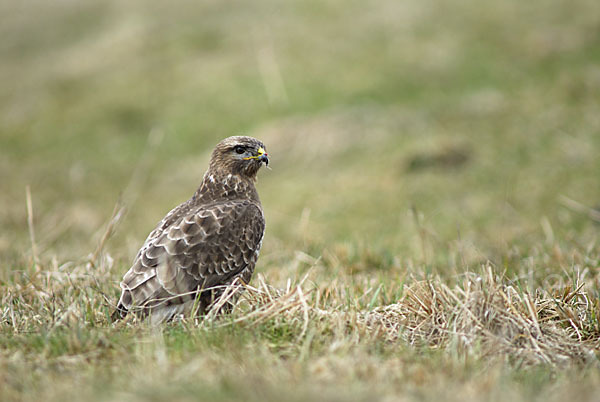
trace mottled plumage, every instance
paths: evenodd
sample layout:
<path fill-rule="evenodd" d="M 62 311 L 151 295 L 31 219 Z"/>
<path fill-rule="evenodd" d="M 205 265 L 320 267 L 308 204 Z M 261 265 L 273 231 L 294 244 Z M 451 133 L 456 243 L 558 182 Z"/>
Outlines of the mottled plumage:
<path fill-rule="evenodd" d="M 199 188 L 192 198 L 170 211 L 150 234 L 136 256 L 132 266 L 124 276 L 121 285 L 122 292 L 113 319 L 123 318 L 128 312 L 134 311 L 142 316 L 150 315 L 152 323 L 159 323 L 171 319 L 177 314 L 190 312 L 198 296 L 200 312 L 204 312 L 221 293 L 223 288 L 238 278 L 247 284 L 251 277 L 260 251 L 265 225 L 261 204 L 254 184 L 257 173 L 263 163 L 268 164 L 268 157 L 263 144 L 254 138 L 241 136 L 234 136 L 221 141 L 212 153 L 208 169 Z"/>

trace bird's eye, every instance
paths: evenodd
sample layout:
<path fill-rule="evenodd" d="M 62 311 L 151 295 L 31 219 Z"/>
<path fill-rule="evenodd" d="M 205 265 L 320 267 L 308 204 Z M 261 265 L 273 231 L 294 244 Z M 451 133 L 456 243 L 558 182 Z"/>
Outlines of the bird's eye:
<path fill-rule="evenodd" d="M 234 151 L 238 154 L 242 154 L 246 151 L 245 150 L 242 146 L 236 146 L 234 149 Z"/>

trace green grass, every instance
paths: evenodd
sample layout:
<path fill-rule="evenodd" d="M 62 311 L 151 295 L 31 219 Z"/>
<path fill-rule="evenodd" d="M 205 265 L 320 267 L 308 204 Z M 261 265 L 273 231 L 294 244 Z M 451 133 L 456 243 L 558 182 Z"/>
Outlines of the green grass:
<path fill-rule="evenodd" d="M 504 1 L 302 1 L 256 3 L 184 2 L 174 5 L 151 2 L 0 3 L 0 282 L 0 400 L 241 400 L 594 400 L 600 387 L 598 374 L 600 257 L 598 211 L 600 207 L 600 6 L 593 0 L 534 2 Z M 229 318 L 175 322 L 156 332 L 142 323 L 110 324 L 107 319 L 118 293 L 118 282 L 148 232 L 168 210 L 194 193 L 207 164 L 210 150 L 223 137 L 242 133 L 262 139 L 272 157 L 272 170 L 260 172 L 258 186 L 267 219 L 267 232 L 259 261 L 253 289 Z M 115 205 L 120 199 L 126 210 L 108 241 L 99 248 Z M 37 266 L 27 223 L 26 185 L 31 191 Z M 280 314 L 267 313 L 269 303 L 282 308 Z M 262 299 L 268 288 L 275 293 L 271 302 Z M 512 298 L 506 306 L 499 295 Z"/>

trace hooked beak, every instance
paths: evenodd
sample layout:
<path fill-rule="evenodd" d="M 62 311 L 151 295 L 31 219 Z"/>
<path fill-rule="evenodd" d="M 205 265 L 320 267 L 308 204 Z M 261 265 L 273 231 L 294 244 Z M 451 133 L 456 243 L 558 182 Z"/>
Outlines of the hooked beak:
<path fill-rule="evenodd" d="M 268 153 L 267 155 L 266 151 L 261 147 L 258 149 L 258 153 L 257 157 L 258 161 L 263 162 L 264 162 L 267 167 L 269 163 Z"/>
<path fill-rule="evenodd" d="M 260 147 L 257 151 L 257 155 L 244 158 L 243 157 L 244 160 L 255 159 L 259 161 L 260 162 L 264 162 L 268 167 L 269 161 L 268 155 L 264 149 L 265 148 Z"/>

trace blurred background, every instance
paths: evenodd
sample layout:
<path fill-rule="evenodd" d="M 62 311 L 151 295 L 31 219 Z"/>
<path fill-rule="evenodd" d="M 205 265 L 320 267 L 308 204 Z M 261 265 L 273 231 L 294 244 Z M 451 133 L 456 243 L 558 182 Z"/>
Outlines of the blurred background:
<path fill-rule="evenodd" d="M 42 258 L 83 259 L 96 248 L 117 201 L 122 199 L 127 211 L 106 249 L 116 261 L 116 282 L 149 232 L 166 212 L 193 194 L 206 168 L 210 151 L 225 136 L 244 134 L 263 139 L 272 158 L 272 169 L 260 172 L 258 186 L 269 225 L 258 270 L 274 271 L 292 257 L 308 263 L 321 256 L 326 268 L 342 264 L 351 272 L 418 268 L 452 272 L 490 260 L 499 264 L 535 251 L 538 244 L 575 244 L 592 248 L 599 232 L 593 209 L 600 204 L 600 3 L 596 0 L 517 1 L 431 0 L 203 2 L 36 0 L 0 2 L 0 250 L 6 268 L 27 264 L 32 255 L 27 226 L 26 186 L 30 186 L 36 239 Z"/>

